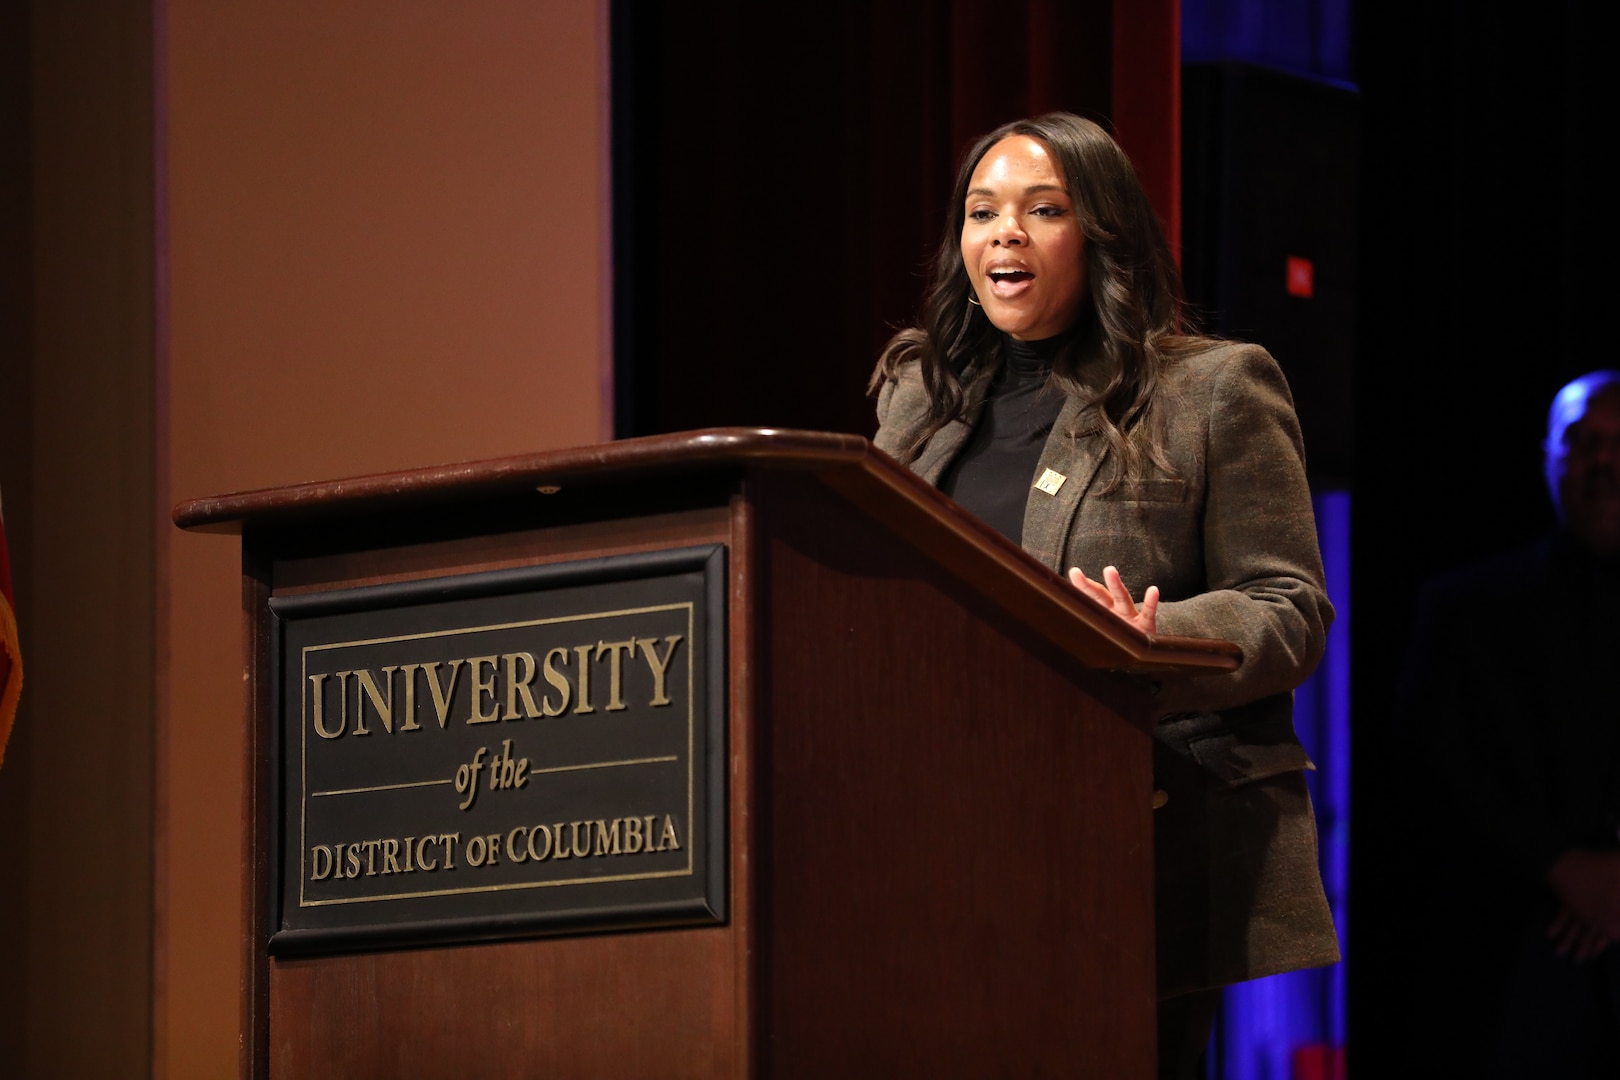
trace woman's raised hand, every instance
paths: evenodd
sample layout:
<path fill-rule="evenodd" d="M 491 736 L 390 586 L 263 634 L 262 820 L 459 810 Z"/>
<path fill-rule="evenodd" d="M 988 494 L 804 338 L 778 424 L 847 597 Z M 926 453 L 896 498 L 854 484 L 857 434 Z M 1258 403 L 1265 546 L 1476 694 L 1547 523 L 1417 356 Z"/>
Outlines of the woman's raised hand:
<path fill-rule="evenodd" d="M 1083 593 L 1109 609 L 1132 626 L 1147 633 L 1156 633 L 1156 614 L 1159 601 L 1159 588 L 1151 585 L 1146 588 L 1140 608 L 1135 604 L 1114 566 L 1105 566 L 1102 573 L 1102 582 L 1092 580 L 1079 568 L 1070 568 L 1068 575 L 1070 582 Z"/>

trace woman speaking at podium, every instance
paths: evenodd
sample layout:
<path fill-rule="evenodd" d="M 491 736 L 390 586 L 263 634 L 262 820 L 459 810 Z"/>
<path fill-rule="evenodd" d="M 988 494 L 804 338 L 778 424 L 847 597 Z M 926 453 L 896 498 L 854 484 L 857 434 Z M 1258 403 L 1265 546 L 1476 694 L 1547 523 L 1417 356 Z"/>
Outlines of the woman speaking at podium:
<path fill-rule="evenodd" d="M 1078 116 L 1056 113 L 1005 125 L 979 139 L 963 161 L 918 326 L 900 332 L 884 350 L 873 380 L 880 424 L 875 443 L 1132 625 L 1151 633 L 1220 638 L 1239 644 L 1244 658 L 1235 672 L 1169 679 L 1152 689 L 1157 712 L 1154 801 L 1160 1076 L 1193 1076 L 1224 984 L 1337 961 L 1337 941 L 1319 876 L 1314 819 L 1302 771 L 1312 767 L 1292 727 L 1292 693 L 1319 661 L 1333 613 L 1325 593 L 1298 423 L 1284 376 L 1265 349 L 1192 335 L 1184 329 L 1179 276 L 1163 232 L 1125 154 L 1099 126 Z"/>

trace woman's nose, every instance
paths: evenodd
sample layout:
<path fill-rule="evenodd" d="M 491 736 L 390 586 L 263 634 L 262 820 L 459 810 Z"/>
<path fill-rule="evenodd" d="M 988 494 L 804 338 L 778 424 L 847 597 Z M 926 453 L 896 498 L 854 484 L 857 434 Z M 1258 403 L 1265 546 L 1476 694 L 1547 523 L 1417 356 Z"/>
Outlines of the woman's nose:
<path fill-rule="evenodd" d="M 1028 240 L 1016 215 L 1004 213 L 998 221 L 991 241 L 997 245 L 1007 246 L 1025 243 Z"/>

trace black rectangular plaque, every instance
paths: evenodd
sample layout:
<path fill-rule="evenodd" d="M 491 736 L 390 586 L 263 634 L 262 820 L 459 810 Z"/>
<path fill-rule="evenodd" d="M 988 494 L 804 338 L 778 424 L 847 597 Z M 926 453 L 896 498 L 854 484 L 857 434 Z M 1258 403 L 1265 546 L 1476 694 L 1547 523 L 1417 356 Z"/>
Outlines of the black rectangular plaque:
<path fill-rule="evenodd" d="M 272 838 L 272 891 L 280 906 L 270 950 L 286 954 L 724 920 L 725 911 L 724 547 L 700 547 L 271 599 L 273 741 L 278 798 Z"/>

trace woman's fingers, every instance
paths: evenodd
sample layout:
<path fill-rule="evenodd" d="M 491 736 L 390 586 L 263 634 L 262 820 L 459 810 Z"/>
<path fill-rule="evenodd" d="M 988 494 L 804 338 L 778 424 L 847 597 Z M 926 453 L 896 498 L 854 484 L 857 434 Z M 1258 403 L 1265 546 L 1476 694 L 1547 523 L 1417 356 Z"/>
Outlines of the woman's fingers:
<path fill-rule="evenodd" d="M 1110 565 L 1103 568 L 1103 579 L 1112 602 L 1115 612 L 1128 619 L 1134 618 L 1137 612 L 1136 605 L 1124 585 L 1116 567 Z"/>
<path fill-rule="evenodd" d="M 1139 613 L 1139 619 L 1150 633 L 1156 631 L 1156 614 L 1160 598 L 1160 591 L 1156 585 L 1150 585 L 1147 589 Z"/>
<path fill-rule="evenodd" d="M 1578 943 L 1580 928 L 1577 922 L 1566 909 L 1561 909 L 1553 918 L 1547 929 L 1547 936 L 1553 943 L 1556 954 L 1562 957 L 1570 954 Z"/>
<path fill-rule="evenodd" d="M 1577 963 L 1583 963 L 1601 954 L 1613 943 L 1606 933 L 1600 928 L 1585 922 L 1564 908 L 1557 913 L 1549 925 L 1547 935 L 1554 945 L 1555 951 L 1559 956 L 1568 958 Z"/>
<path fill-rule="evenodd" d="M 1107 565 L 1102 571 L 1103 582 L 1092 580 L 1078 567 L 1071 568 L 1067 576 L 1073 586 L 1093 599 L 1107 607 L 1117 615 L 1134 626 L 1149 633 L 1156 632 L 1156 615 L 1160 594 L 1157 586 L 1149 586 L 1144 595 L 1141 607 L 1137 606 L 1123 582 L 1116 567 Z"/>
<path fill-rule="evenodd" d="M 1070 569 L 1068 577 L 1072 585 L 1094 599 L 1105 604 L 1111 604 L 1111 598 L 1104 586 L 1086 576 L 1080 568 L 1076 567 Z"/>
<path fill-rule="evenodd" d="M 1577 958 L 1582 962 L 1593 959 L 1606 950 L 1612 942 L 1603 931 L 1595 927 L 1589 929 L 1583 938 Z"/>

